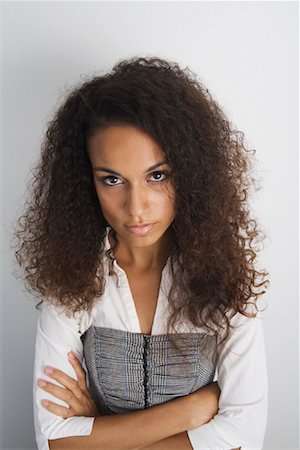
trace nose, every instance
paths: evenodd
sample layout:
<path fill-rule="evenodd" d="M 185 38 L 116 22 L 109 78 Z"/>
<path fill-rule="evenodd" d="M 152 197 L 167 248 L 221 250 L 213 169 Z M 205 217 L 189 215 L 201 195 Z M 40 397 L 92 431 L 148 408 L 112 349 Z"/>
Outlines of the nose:
<path fill-rule="evenodd" d="M 147 213 L 149 206 L 149 194 L 146 187 L 140 185 L 136 185 L 128 188 L 126 195 L 126 207 L 127 211 L 130 216 L 138 216 L 143 217 L 145 213 Z"/>

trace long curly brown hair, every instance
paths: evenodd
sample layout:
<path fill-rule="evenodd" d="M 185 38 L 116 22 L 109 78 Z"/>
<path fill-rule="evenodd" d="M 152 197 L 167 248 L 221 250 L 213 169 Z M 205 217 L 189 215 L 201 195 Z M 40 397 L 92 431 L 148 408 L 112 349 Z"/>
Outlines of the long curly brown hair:
<path fill-rule="evenodd" d="M 247 200 L 251 189 L 255 187 L 255 180 L 251 172 L 253 160 L 248 155 L 257 151 L 245 149 L 244 133 L 235 129 L 217 102 L 189 68 L 181 69 L 178 64 L 156 57 L 135 57 L 118 62 L 108 74 L 94 76 L 72 89 L 49 123 L 41 148 L 41 158 L 33 170 L 29 188 L 30 193 L 13 235 L 17 240 L 15 255 L 19 265 L 23 268 L 26 289 L 65 307 L 68 313 L 92 308 L 94 300 L 104 293 L 104 269 L 102 264 L 107 223 L 102 214 L 94 184 L 92 170 L 87 151 L 87 138 L 95 129 L 116 124 L 131 124 L 149 134 L 161 147 L 171 168 L 176 197 L 176 216 L 172 224 L 175 239 L 171 259 L 173 279 L 168 299 L 173 311 L 168 322 L 168 331 L 179 320 L 179 316 L 197 326 L 203 326 L 218 332 L 225 327 L 227 337 L 229 321 L 227 313 L 255 316 L 255 312 L 249 313 L 247 306 L 251 303 L 257 310 L 257 298 L 266 292 L 261 288 L 269 283 L 265 278 L 269 272 L 255 270 L 254 263 L 258 249 L 254 247 L 254 241 L 261 242 L 263 236 L 251 214 Z"/>

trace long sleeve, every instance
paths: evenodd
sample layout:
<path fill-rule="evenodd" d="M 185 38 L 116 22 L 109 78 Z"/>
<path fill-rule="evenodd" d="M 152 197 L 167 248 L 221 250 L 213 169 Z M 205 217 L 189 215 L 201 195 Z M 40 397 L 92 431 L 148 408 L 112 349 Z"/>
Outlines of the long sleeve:
<path fill-rule="evenodd" d="M 39 450 L 49 450 L 48 439 L 54 439 L 72 436 L 87 435 L 91 434 L 95 417 L 73 417 L 65 419 L 47 411 L 41 404 L 41 399 L 47 399 L 63 406 L 67 406 L 64 402 L 53 396 L 40 388 L 37 384 L 38 379 L 42 378 L 55 384 L 59 384 L 45 374 L 44 369 L 46 365 L 52 366 L 61 370 L 76 379 L 75 371 L 68 360 L 67 353 L 72 350 L 82 362 L 83 356 L 83 348 L 80 337 L 84 330 L 88 328 L 91 318 L 86 311 L 80 312 L 77 316 L 69 318 L 64 314 L 62 308 L 55 307 L 45 302 L 41 306 L 41 313 L 38 320 L 37 327 L 35 353 L 33 384 L 33 401 L 34 423 L 37 445 Z"/>
<path fill-rule="evenodd" d="M 250 318 L 238 313 L 229 322 L 238 328 L 230 328 L 229 336 L 220 346 L 217 365 L 217 378 L 220 392 L 218 413 L 208 423 L 187 432 L 192 446 L 194 450 L 227 450 L 240 447 L 244 450 L 262 450 L 267 420 L 268 387 L 264 337 L 261 319 L 258 314 L 256 318 Z"/>

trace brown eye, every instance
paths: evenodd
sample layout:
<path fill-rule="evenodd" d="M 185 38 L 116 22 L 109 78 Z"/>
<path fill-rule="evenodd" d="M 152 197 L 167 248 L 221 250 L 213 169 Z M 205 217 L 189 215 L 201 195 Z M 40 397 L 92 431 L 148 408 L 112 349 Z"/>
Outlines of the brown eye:
<path fill-rule="evenodd" d="M 155 181 L 159 182 L 163 181 L 167 178 L 169 174 L 166 172 L 154 172 L 150 175 L 154 177 L 155 177 Z M 160 178 L 157 178 L 158 177 Z"/>
<path fill-rule="evenodd" d="M 105 185 L 108 186 L 115 186 L 120 184 L 122 183 L 117 183 L 114 181 L 120 179 L 117 176 L 111 175 L 112 176 L 102 177 L 98 179 Z"/>

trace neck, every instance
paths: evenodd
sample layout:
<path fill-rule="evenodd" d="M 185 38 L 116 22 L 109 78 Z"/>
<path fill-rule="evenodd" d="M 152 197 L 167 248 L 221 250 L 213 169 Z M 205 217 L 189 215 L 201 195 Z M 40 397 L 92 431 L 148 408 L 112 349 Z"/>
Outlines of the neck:
<path fill-rule="evenodd" d="M 170 229 L 154 244 L 147 247 L 134 247 L 130 246 L 118 236 L 119 246 L 114 253 L 117 262 L 122 268 L 126 267 L 126 268 L 136 272 L 143 272 L 151 270 L 163 269 L 174 245 L 174 239 Z M 114 240 L 110 232 L 109 234 L 109 239 L 110 245 L 114 245 Z"/>

